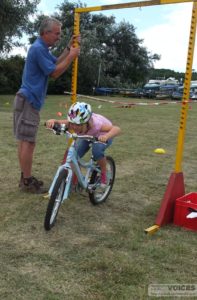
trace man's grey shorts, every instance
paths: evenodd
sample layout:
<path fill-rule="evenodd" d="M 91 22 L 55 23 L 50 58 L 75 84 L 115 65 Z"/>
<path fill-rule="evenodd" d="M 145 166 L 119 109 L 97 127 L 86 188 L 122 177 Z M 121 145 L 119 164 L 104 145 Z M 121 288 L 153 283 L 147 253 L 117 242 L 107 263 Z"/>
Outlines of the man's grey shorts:
<path fill-rule="evenodd" d="M 15 97 L 14 102 L 13 124 L 13 128 L 15 137 L 19 140 L 31 142 L 35 142 L 39 124 L 40 120 L 40 116 L 38 111 L 32 107 L 23 95 L 17 93 Z"/>

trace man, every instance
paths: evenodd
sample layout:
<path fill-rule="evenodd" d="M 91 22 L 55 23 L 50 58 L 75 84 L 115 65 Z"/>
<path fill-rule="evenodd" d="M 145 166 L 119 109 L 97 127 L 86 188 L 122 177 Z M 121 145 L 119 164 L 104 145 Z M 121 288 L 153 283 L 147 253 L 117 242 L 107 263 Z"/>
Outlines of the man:
<path fill-rule="evenodd" d="M 73 42 L 75 38 L 80 42 L 80 36 L 77 37 L 73 36 L 68 45 L 64 50 L 58 59 L 50 53 L 49 48 L 55 45 L 60 40 L 61 30 L 61 23 L 57 20 L 53 18 L 48 18 L 43 20 L 40 27 L 39 36 L 29 49 L 23 72 L 22 80 L 22 84 L 14 100 L 14 134 L 18 142 L 18 157 L 21 170 L 21 178 L 19 184 L 21 190 L 34 193 L 45 193 L 47 190 L 43 188 L 43 182 L 32 176 L 32 167 L 34 150 L 35 150 L 37 132 L 40 119 L 39 111 L 43 106 L 47 90 L 47 82 L 49 76 L 56 79 L 66 71 L 72 62 L 80 53 L 80 46 L 73 47 Z"/>

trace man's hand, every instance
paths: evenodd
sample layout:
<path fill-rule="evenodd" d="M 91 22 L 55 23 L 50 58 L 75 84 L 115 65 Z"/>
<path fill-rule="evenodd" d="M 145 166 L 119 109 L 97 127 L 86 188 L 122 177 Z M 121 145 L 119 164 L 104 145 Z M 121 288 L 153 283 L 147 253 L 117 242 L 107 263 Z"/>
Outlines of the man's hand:
<path fill-rule="evenodd" d="M 80 55 L 80 47 L 72 47 L 71 46 L 70 51 L 68 55 L 70 57 L 73 59 L 74 59 Z"/>
<path fill-rule="evenodd" d="M 76 41 L 78 45 L 78 47 L 81 43 L 81 35 L 73 35 L 70 40 L 67 47 L 71 49 L 71 47 L 73 47 Z"/>
<path fill-rule="evenodd" d="M 70 40 L 67 47 L 67 51 L 68 49 L 69 51 L 68 55 L 73 59 L 74 59 L 80 55 L 80 47 L 81 39 L 81 35 L 73 35 Z M 74 44 L 77 43 L 77 45 Z"/>

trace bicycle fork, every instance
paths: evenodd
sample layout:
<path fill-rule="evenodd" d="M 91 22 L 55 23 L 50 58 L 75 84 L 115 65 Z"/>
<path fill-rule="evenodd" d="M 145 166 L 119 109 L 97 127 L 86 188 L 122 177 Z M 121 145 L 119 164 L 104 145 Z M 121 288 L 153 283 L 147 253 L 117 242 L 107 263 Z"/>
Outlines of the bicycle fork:
<path fill-rule="evenodd" d="M 68 197 L 71 189 L 72 183 L 73 172 L 72 169 L 68 168 L 65 168 L 65 166 L 59 166 L 49 189 L 48 195 L 49 194 L 51 196 L 54 186 L 59 175 L 62 170 L 65 169 L 67 172 L 67 178 L 66 178 L 64 194 L 63 193 L 62 201 L 66 200 Z"/>

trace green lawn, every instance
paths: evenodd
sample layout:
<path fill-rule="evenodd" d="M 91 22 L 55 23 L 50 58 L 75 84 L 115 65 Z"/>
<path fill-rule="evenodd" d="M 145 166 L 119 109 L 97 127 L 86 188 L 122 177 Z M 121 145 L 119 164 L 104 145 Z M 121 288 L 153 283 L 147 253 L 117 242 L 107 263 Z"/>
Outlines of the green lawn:
<path fill-rule="evenodd" d="M 0 263 L 1 267 L 0 278 L 0 299 L 33 300 L 76 300 L 86 299 L 107 300 L 112 299 L 123 300 L 155 299 L 148 296 L 148 285 L 153 284 L 196 284 L 196 252 L 197 245 L 196 232 L 189 231 L 171 224 L 163 227 L 154 235 L 145 235 L 144 229 L 154 224 L 170 175 L 174 168 L 176 148 L 181 108 L 180 104 L 137 106 L 130 108 L 117 108 L 115 104 L 88 100 L 94 111 L 105 115 L 122 128 L 123 134 L 115 139 L 113 145 L 107 152 L 116 160 L 117 172 L 114 187 L 106 203 L 95 207 L 89 202 L 88 197 L 73 194 L 70 200 L 61 207 L 56 225 L 50 232 L 45 232 L 43 224 L 47 203 L 41 196 L 26 194 L 19 191 L 18 186 L 20 171 L 18 165 L 15 140 L 12 133 L 12 106 L 13 96 L 0 96 L 0 166 L 0 199 L 1 203 L 0 218 L 1 222 L 0 233 Z M 48 187 L 62 158 L 66 147 L 64 136 L 54 136 L 42 126 L 48 118 L 57 118 L 56 114 L 59 110 L 65 114 L 65 104 L 70 105 L 70 97 L 60 96 L 49 96 L 41 115 L 41 121 L 33 168 L 33 174 L 44 180 Z M 192 103 L 189 110 L 184 150 L 183 169 L 186 193 L 197 191 L 197 125 L 196 121 L 197 103 Z M 153 153 L 155 148 L 164 148 L 167 154 L 161 155 Z M 127 101 L 124 98 L 109 98 L 104 99 Z M 143 99 L 137 102 L 151 101 Z M 84 97 L 80 101 L 87 101 Z"/>

